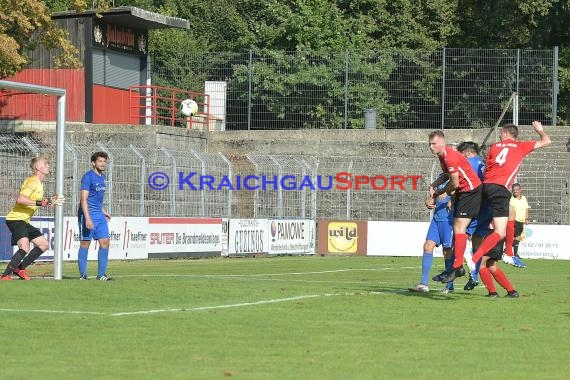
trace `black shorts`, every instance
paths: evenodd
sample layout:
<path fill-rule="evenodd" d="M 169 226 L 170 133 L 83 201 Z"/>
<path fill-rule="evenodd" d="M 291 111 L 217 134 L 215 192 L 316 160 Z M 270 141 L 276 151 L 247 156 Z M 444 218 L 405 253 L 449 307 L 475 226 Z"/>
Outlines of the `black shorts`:
<path fill-rule="evenodd" d="M 458 192 L 455 197 L 454 218 L 469 218 L 473 219 L 477 217 L 481 205 L 482 195 L 482 186 L 478 186 L 478 187 L 470 191 L 466 192 Z"/>
<path fill-rule="evenodd" d="M 26 222 L 19 220 L 6 220 L 6 223 L 12 235 L 11 241 L 11 245 L 15 246 L 20 238 L 27 237 L 31 241 L 43 235 L 37 228 L 33 226 Z"/>
<path fill-rule="evenodd" d="M 517 237 L 518 237 L 523 233 L 525 224 L 522 222 L 515 221 L 514 226 L 514 236 Z"/>
<path fill-rule="evenodd" d="M 494 260 L 499 261 L 502 259 L 503 253 L 503 249 L 505 240 L 503 238 L 499 243 L 488 252 L 485 256 L 489 257 Z"/>
<path fill-rule="evenodd" d="M 483 196 L 484 200 L 488 202 L 491 207 L 493 217 L 509 217 L 509 205 L 512 194 L 510 192 L 507 188 L 501 185 L 490 183 L 492 184 L 483 184 Z"/>

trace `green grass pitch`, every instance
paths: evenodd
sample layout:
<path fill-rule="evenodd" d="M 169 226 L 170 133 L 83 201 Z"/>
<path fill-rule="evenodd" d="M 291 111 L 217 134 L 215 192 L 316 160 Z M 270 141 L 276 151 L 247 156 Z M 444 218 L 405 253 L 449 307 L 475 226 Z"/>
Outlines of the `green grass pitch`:
<path fill-rule="evenodd" d="M 528 260 L 526 270 L 502 266 L 521 295 L 520 299 L 507 299 L 499 286 L 500 299 L 487 299 L 482 284 L 470 293 L 461 290 L 467 279 L 458 279 L 455 294 L 439 294 L 441 284 L 433 283 L 430 294 L 409 293 L 406 289 L 418 282 L 421 258 L 356 257 L 277 257 L 261 258 L 182 260 L 153 260 L 109 263 L 109 273 L 117 280 L 109 282 L 78 281 L 75 263 L 65 263 L 62 282 L 39 278 L 39 274 L 52 272 L 51 264 L 38 264 L 31 268 L 32 281 L 1 282 L 0 317 L 2 321 L 3 343 L 0 349 L 2 378 L 55 379 L 331 379 L 567 379 L 569 366 L 568 343 L 570 339 L 570 296 L 568 292 L 570 261 Z M 436 274 L 442 269 L 442 259 L 437 259 L 431 273 Z M 90 275 L 96 272 L 96 263 L 89 263 Z"/>

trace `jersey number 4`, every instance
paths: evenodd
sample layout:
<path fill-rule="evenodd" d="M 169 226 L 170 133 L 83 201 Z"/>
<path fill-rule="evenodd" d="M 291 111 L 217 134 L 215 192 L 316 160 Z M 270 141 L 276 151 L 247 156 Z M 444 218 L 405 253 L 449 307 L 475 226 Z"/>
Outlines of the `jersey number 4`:
<path fill-rule="evenodd" d="M 498 166 L 502 166 L 506 161 L 509 150 L 510 149 L 506 147 L 502 149 L 496 157 L 494 161 L 500 165 Z"/>

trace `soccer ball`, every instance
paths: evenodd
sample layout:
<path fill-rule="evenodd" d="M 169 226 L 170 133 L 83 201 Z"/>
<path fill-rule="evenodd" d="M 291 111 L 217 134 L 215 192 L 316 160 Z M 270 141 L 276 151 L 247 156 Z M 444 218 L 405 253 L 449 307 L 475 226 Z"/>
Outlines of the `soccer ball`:
<path fill-rule="evenodd" d="M 181 102 L 181 108 L 180 112 L 186 117 L 190 117 L 194 115 L 198 112 L 198 105 L 194 100 L 190 99 L 186 99 Z"/>

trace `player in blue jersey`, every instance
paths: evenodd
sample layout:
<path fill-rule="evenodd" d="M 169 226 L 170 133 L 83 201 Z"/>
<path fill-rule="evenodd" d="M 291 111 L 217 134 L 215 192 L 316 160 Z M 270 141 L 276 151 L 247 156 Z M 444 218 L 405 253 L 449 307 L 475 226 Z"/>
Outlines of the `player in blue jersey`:
<path fill-rule="evenodd" d="M 108 156 L 106 152 L 96 152 L 91 157 L 91 163 L 93 168 L 84 174 L 81 181 L 80 196 L 80 204 L 78 212 L 78 221 L 80 233 L 80 248 L 78 254 L 78 265 L 81 280 L 87 280 L 87 260 L 89 247 L 92 240 L 98 240 L 99 244 L 98 257 L 98 267 L 97 280 L 106 281 L 111 280 L 106 273 L 110 240 L 110 236 L 108 227 L 108 223 L 110 216 L 103 208 L 103 201 L 106 188 L 106 179 L 103 173 L 107 166 Z"/>
<path fill-rule="evenodd" d="M 472 252 L 475 252 L 483 240 L 487 235 L 489 230 L 489 226 L 492 220 L 492 211 L 490 205 L 486 202 L 482 201 L 478 217 L 471 222 L 467 229 L 467 234 L 471 236 Z M 472 167 L 477 173 L 478 177 L 483 181 L 485 169 L 485 164 L 484 160 L 480 155 L 480 150 L 478 144 L 474 142 L 469 141 L 458 144 L 457 150 L 467 158 Z M 473 290 L 479 283 L 478 277 L 481 259 L 472 268 L 470 265 L 470 272 L 469 279 L 463 290 Z M 473 263 L 468 257 L 467 263 Z"/>
<path fill-rule="evenodd" d="M 428 282 L 429 276 L 433 261 L 433 252 L 436 246 L 442 245 L 445 261 L 446 269 L 450 269 L 453 264 L 452 249 L 453 225 L 453 215 L 450 211 L 450 201 L 451 197 L 445 193 L 435 198 L 435 206 L 433 209 L 433 217 L 429 227 L 423 248 L 422 265 L 422 272 L 420 282 L 414 287 L 407 288 L 409 291 L 426 293 L 429 292 Z M 449 282 L 442 291 L 445 293 L 453 292 L 453 282 Z M 438 187 L 439 190 L 443 189 L 447 184 L 446 182 Z"/>
<path fill-rule="evenodd" d="M 484 238 L 488 233 L 489 225 L 492 220 L 492 214 L 490 206 L 484 202 L 482 202 L 477 218 L 472 219 L 466 230 L 466 234 L 470 237 L 472 245 L 472 253 L 478 248 Z M 475 171 L 480 180 L 483 180 L 485 168 L 485 162 L 479 155 L 480 151 L 477 143 L 468 141 L 459 144 L 456 149 L 466 157 L 473 170 Z M 473 290 L 479 284 L 478 277 L 480 261 L 476 264 L 470 265 L 469 279 L 467 283 L 464 287 L 464 290 Z M 445 271 L 440 274 L 433 277 L 432 279 L 439 282 L 447 276 Z M 468 264 L 472 264 L 471 260 L 467 259 Z"/>

